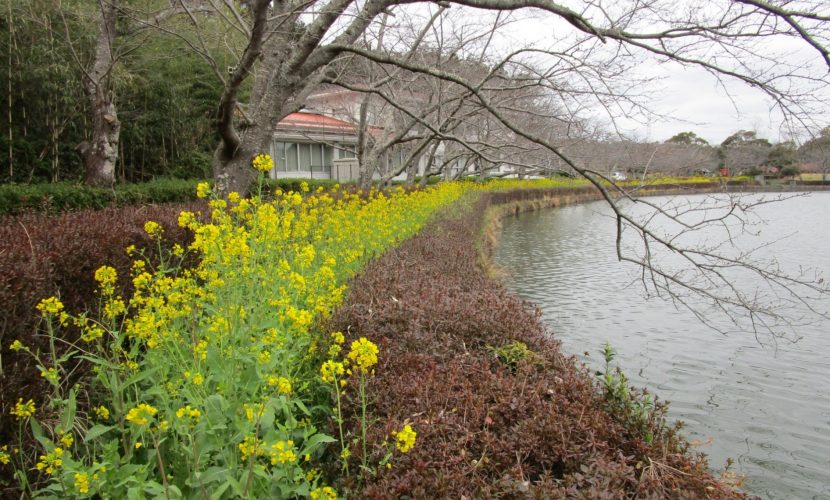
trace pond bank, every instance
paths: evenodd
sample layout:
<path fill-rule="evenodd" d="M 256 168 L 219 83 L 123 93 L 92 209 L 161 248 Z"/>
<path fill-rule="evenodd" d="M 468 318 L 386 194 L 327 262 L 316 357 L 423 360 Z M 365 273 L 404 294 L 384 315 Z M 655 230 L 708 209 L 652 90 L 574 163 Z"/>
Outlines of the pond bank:
<path fill-rule="evenodd" d="M 372 410 L 378 424 L 370 428 L 368 441 L 378 449 L 392 431 L 409 422 L 419 434 L 416 447 L 362 486 L 361 496 L 380 498 L 406 496 L 428 498 L 474 496 L 599 496 L 739 498 L 743 495 L 710 474 L 704 458 L 689 451 L 685 442 L 659 423 L 659 414 L 648 429 L 655 437 L 647 444 L 641 429 L 610 408 L 594 378 L 573 359 L 563 356 L 556 341 L 541 323 L 538 310 L 510 294 L 478 265 L 481 254 L 487 255 L 488 243 L 481 241 L 482 230 L 495 212 L 486 213 L 488 207 L 498 206 L 500 213 L 595 199 L 600 194 L 586 189 L 487 193 L 459 208 L 459 213 L 433 223 L 417 235 L 368 265 L 352 283 L 347 299 L 333 317 L 331 326 L 378 343 L 381 354 L 376 377 L 371 379 Z M 342 489 L 355 491 L 358 486 L 345 484 Z M 518 342 L 526 345 L 530 352 L 522 352 Z"/>

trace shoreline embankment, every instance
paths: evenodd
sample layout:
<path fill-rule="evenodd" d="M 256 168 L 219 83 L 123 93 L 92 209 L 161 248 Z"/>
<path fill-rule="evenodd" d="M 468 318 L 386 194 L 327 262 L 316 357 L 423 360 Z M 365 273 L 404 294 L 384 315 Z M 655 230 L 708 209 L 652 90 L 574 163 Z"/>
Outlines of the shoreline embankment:
<path fill-rule="evenodd" d="M 709 472 L 705 457 L 692 451 L 674 429 L 667 426 L 659 408 L 649 419 L 634 421 L 628 413 L 610 402 L 595 378 L 575 358 L 562 355 L 556 336 L 544 328 L 538 309 L 509 292 L 480 265 L 492 242 L 491 222 L 500 214 L 594 200 L 601 194 L 582 189 L 531 190 L 480 194 L 370 264 L 354 279 L 347 297 L 329 325 L 354 337 L 365 336 L 379 345 L 381 354 L 377 375 L 370 380 L 373 419 L 380 424 L 369 430 L 369 448 L 381 449 L 390 432 L 408 422 L 418 431 L 418 446 L 361 485 L 347 484 L 339 486 L 368 498 L 410 497 L 421 498 L 499 497 L 626 497 L 741 498 L 745 496 Z M 688 186 L 667 189 L 662 185 L 662 194 L 691 192 Z M 356 432 L 356 420 L 346 424 Z"/>

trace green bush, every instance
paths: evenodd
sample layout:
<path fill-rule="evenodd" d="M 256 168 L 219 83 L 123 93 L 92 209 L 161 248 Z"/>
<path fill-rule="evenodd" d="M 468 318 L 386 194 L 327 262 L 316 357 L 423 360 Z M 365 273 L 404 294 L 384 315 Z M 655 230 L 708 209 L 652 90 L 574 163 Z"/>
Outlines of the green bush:
<path fill-rule="evenodd" d="M 271 190 L 274 190 L 278 188 L 284 191 L 300 191 L 302 182 L 306 182 L 310 190 L 315 190 L 319 187 L 323 187 L 325 189 L 330 189 L 339 182 L 331 179 L 316 179 L 294 178 L 279 178 L 277 179 L 267 179 L 265 183 L 267 188 Z"/>
<path fill-rule="evenodd" d="M 188 180 L 163 178 L 144 183 L 116 185 L 113 189 L 97 188 L 69 183 L 30 184 L 29 185 L 15 184 L 0 185 L 0 215 L 16 214 L 23 212 L 43 212 L 52 213 L 73 210 L 102 208 L 113 205 L 124 205 L 138 203 L 165 203 L 191 200 L 195 198 L 197 180 Z"/>

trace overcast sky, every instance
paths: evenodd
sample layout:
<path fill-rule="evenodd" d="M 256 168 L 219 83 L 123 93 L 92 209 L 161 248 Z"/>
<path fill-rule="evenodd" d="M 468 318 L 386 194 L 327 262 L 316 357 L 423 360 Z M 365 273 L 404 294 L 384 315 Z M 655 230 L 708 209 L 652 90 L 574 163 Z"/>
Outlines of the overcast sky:
<path fill-rule="evenodd" d="M 680 132 L 692 131 L 713 144 L 719 144 L 730 135 L 739 130 L 755 130 L 759 136 L 775 142 L 792 139 L 793 130 L 783 125 L 783 113 L 773 108 L 771 99 L 760 91 L 734 79 L 724 78 L 725 89 L 713 76 L 701 68 L 685 66 L 678 63 L 649 61 L 632 70 L 645 77 L 660 77 L 660 81 L 652 83 L 648 89 L 646 103 L 649 108 L 666 119 L 633 120 L 622 117 L 615 117 L 616 128 L 641 140 L 663 141 Z M 506 45 L 551 47 L 551 40 L 568 38 L 576 30 L 566 22 L 524 12 L 510 27 L 510 35 L 502 42 Z M 824 75 L 828 71 L 818 52 L 800 39 L 776 38 L 759 39 L 756 43 L 768 53 L 777 55 L 775 61 L 796 62 L 807 62 Z M 817 122 L 810 127 L 817 131 L 818 127 L 830 125 L 830 90 L 825 86 L 823 94 L 827 105 L 820 106 L 821 111 L 810 115 Z M 679 6 L 689 0 L 674 0 Z M 807 134 L 800 130 L 801 139 L 807 138 Z M 608 46 L 616 46 L 612 41 Z"/>
<path fill-rule="evenodd" d="M 783 119 L 780 111 L 771 108 L 770 99 L 758 90 L 737 82 L 726 82 L 727 91 L 708 73 L 702 69 L 685 67 L 677 63 L 660 67 L 659 72 L 665 78 L 655 84 L 654 97 L 651 106 L 659 114 L 668 116 L 665 120 L 655 121 L 643 124 L 632 120 L 618 119 L 618 125 L 647 140 L 662 142 L 680 132 L 692 131 L 712 144 L 719 144 L 730 135 L 739 130 L 755 130 L 759 136 L 775 142 L 786 140 L 787 131 L 783 130 L 785 137 L 781 137 L 781 126 Z"/>

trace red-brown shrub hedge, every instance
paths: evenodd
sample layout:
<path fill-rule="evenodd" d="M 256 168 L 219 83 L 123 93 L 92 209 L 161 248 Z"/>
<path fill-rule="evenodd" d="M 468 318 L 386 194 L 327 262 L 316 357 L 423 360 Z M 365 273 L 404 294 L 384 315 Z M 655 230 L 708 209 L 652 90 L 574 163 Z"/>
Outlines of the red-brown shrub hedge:
<path fill-rule="evenodd" d="M 458 219 L 440 221 L 371 264 L 355 279 L 345 303 L 331 320 L 330 328 L 350 332 L 350 340 L 364 335 L 380 346 L 380 362 L 370 384 L 373 425 L 368 436 L 370 450 L 376 450 L 370 461 L 376 463 L 391 432 L 410 422 L 418 433 L 417 446 L 406 455 L 397 455 L 391 470 L 382 468 L 363 485 L 345 481 L 339 487 L 366 498 L 488 498 L 492 497 L 665 498 L 718 498 L 741 497 L 708 473 L 705 460 L 689 453 L 685 444 L 669 429 L 661 431 L 650 445 L 629 425 L 611 415 L 592 376 L 573 359 L 562 355 L 554 335 L 544 329 L 537 309 L 511 295 L 478 267 L 475 249 L 484 211 L 492 196 L 484 195 L 478 204 Z M 536 354 L 534 360 L 510 369 L 498 360 L 487 347 L 500 347 L 512 341 L 524 342 Z M 502 203 L 553 194 L 525 192 L 492 195 Z M 350 420 L 349 431 L 359 433 L 358 422 Z M 345 413 L 356 414 L 352 400 Z"/>
<path fill-rule="evenodd" d="M 0 444 L 12 444 L 17 425 L 8 412 L 19 398 L 34 398 L 39 405 L 38 395 L 45 393 L 47 385 L 27 354 L 9 351 L 10 344 L 18 339 L 28 346 L 47 352 L 47 339 L 38 333 L 39 317 L 35 307 L 42 298 L 58 295 L 69 312 L 80 312 L 96 306 L 94 271 L 104 263 L 117 269 L 121 278 L 118 283 L 123 294 L 126 290 L 131 260 L 124 250 L 129 245 L 147 249 L 153 255 L 155 246 L 142 228 L 147 220 L 155 220 L 165 228 L 165 245 L 188 245 L 190 237 L 185 230 L 178 227 L 177 218 L 181 210 L 205 211 L 205 204 L 195 203 L 151 206 L 136 206 L 81 211 L 51 216 L 36 214 L 3 217 L 0 221 L 0 303 L 2 307 L 2 320 L 0 324 L 0 339 L 2 362 L 0 377 Z"/>

